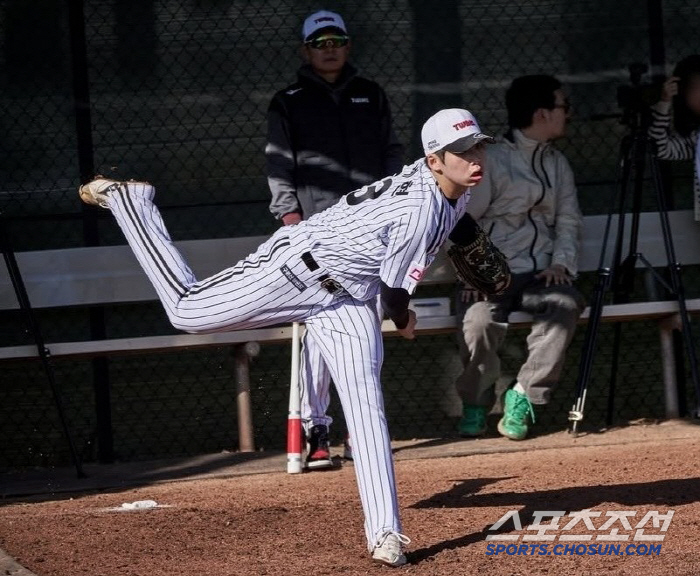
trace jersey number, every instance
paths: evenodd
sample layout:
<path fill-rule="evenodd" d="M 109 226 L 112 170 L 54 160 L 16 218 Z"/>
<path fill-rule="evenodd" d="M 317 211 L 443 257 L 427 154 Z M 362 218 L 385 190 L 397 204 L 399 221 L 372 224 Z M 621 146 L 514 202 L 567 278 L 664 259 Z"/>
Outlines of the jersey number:
<path fill-rule="evenodd" d="M 356 205 L 368 200 L 377 198 L 389 189 L 394 181 L 390 178 L 387 178 L 381 181 L 381 186 L 377 188 L 378 184 L 374 184 L 348 194 L 347 199 L 347 203 L 350 205 Z"/>
<path fill-rule="evenodd" d="M 393 193 L 394 196 L 401 195 L 407 195 L 409 194 L 408 190 L 414 182 L 410 181 L 406 181 L 401 184 L 401 185 L 397 187 Z"/>

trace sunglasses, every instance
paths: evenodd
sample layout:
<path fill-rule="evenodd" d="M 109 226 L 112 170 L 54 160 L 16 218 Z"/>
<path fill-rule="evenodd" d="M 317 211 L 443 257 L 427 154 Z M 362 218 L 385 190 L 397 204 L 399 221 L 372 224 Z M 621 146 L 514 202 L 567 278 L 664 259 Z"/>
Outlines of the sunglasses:
<path fill-rule="evenodd" d="M 313 49 L 320 50 L 326 48 L 338 48 L 346 46 L 349 42 L 349 37 L 340 35 L 325 35 L 305 42 L 306 45 Z"/>

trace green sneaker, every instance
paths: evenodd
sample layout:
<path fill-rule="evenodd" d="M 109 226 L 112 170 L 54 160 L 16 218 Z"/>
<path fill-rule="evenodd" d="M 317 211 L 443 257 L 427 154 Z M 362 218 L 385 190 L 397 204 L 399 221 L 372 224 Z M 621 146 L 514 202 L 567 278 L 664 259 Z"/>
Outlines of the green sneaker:
<path fill-rule="evenodd" d="M 463 415 L 459 423 L 458 428 L 460 436 L 465 437 L 473 437 L 482 436 L 486 431 L 486 408 L 478 406 L 463 405 Z"/>
<path fill-rule="evenodd" d="M 513 440 L 524 440 L 528 433 L 529 420 L 535 421 L 534 411 L 530 402 L 526 395 L 518 392 L 512 389 L 506 391 L 504 414 L 498 424 L 498 432 L 502 435 Z"/>

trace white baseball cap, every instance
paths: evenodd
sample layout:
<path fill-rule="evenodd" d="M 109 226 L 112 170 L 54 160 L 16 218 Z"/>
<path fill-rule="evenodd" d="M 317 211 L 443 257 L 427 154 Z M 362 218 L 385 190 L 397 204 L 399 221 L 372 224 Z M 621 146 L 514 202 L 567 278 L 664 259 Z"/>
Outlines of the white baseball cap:
<path fill-rule="evenodd" d="M 427 120 L 423 126 L 421 134 L 424 151 L 426 155 L 442 150 L 457 153 L 464 152 L 480 141 L 493 141 L 492 137 L 482 133 L 475 117 L 468 110 L 453 108 L 439 111 Z"/>
<path fill-rule="evenodd" d="M 302 30 L 302 35 L 303 41 L 307 41 L 313 34 L 322 29 L 331 27 L 336 28 L 347 34 L 347 29 L 343 20 L 339 14 L 325 10 L 321 10 L 310 15 L 304 22 Z"/>

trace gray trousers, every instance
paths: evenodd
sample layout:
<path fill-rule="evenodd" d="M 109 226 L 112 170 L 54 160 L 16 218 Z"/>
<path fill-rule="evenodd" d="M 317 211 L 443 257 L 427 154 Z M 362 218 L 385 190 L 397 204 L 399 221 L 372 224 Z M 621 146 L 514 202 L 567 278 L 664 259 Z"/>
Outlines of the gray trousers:
<path fill-rule="evenodd" d="M 532 314 L 534 322 L 527 340 L 528 356 L 516 377 L 533 404 L 546 404 L 561 375 L 566 352 L 575 331 L 577 321 L 585 305 L 582 295 L 572 286 L 562 285 L 546 287 L 544 282 L 536 279 L 534 273 L 513 275 L 511 286 L 505 294 L 469 305 L 464 314 L 462 329 L 463 333 L 462 358 L 465 368 L 455 385 L 464 404 L 491 408 L 495 401 L 495 384 L 500 375 L 499 350 L 506 336 L 509 312 L 519 310 Z"/>

